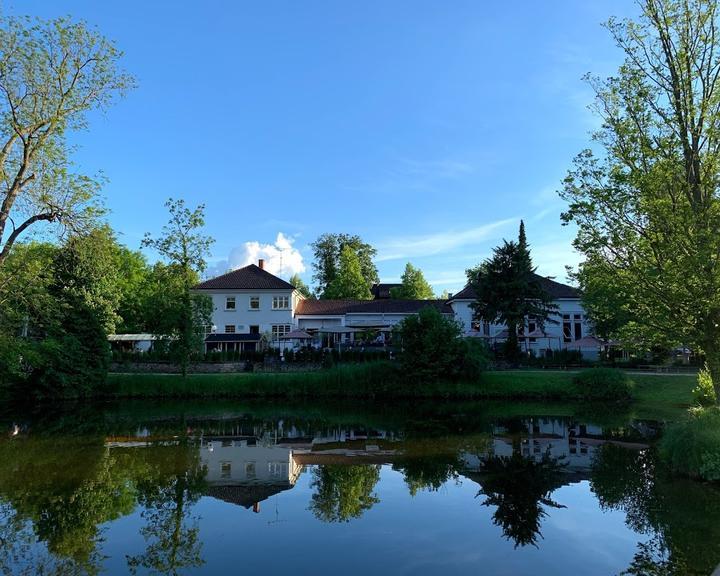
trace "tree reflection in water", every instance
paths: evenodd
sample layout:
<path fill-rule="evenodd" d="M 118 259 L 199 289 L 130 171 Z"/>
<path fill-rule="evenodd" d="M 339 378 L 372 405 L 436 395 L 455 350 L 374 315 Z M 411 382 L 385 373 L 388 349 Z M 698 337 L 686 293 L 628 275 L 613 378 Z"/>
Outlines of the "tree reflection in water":
<path fill-rule="evenodd" d="M 487 496 L 482 505 L 497 507 L 493 515 L 493 522 L 502 529 L 504 537 L 515 542 L 515 546 L 537 545 L 538 536 L 542 537 L 540 530 L 542 519 L 548 514 L 542 507 L 561 508 L 565 507 L 550 499 L 550 494 L 565 483 L 562 470 L 563 466 L 558 460 L 545 453 L 539 461 L 524 457 L 517 451 L 511 456 L 488 456 L 483 459 L 479 480 L 481 488 L 477 495 Z"/>
<path fill-rule="evenodd" d="M 380 501 L 373 492 L 380 477 L 380 465 L 321 465 L 314 469 L 311 487 L 315 490 L 309 508 L 318 519 L 327 522 L 347 522 L 355 518 L 360 518 L 366 511 Z"/>

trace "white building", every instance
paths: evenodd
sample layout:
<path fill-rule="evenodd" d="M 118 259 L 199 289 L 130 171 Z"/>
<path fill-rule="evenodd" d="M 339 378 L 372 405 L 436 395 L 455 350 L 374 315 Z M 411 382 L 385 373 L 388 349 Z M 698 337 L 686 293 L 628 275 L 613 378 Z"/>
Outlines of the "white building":
<path fill-rule="evenodd" d="M 196 286 L 193 291 L 211 296 L 213 303 L 212 329 L 206 340 L 207 349 L 234 350 L 256 350 L 263 336 L 271 346 L 285 346 L 284 336 L 294 330 L 301 330 L 313 334 L 318 342 L 321 334 L 332 334 L 334 341 L 352 341 L 355 332 L 372 330 L 379 332 L 381 341 L 402 320 L 428 306 L 436 307 L 441 313 L 454 318 L 460 323 L 466 336 L 485 338 L 490 344 L 507 339 L 506 326 L 473 321 L 471 304 L 476 299 L 473 290 L 469 286 L 448 300 L 397 300 L 383 297 L 379 290 L 374 300 L 307 300 L 289 283 L 265 270 L 261 259 L 258 265 L 250 265 L 206 281 Z M 542 329 L 531 317 L 520 333 L 521 347 L 540 355 L 548 350 L 577 349 L 589 356 L 597 353 L 597 340 L 590 338 L 591 332 L 577 289 L 537 275 L 543 287 L 552 297 L 558 311 Z M 582 346 L 594 347 L 586 350 Z"/>

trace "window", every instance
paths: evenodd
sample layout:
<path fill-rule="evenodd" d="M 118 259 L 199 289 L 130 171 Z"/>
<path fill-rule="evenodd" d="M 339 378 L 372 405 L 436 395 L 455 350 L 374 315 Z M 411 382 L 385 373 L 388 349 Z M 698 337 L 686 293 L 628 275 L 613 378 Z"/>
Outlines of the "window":
<path fill-rule="evenodd" d="M 291 326 L 287 324 L 280 324 L 276 325 L 272 325 L 272 340 L 276 340 L 285 335 L 291 331 Z"/>
<path fill-rule="evenodd" d="M 537 324 L 536 320 L 534 316 L 530 316 L 529 318 L 528 316 L 528 333 L 530 334 L 534 332 L 537 328 Z M 536 337 L 530 337 L 529 340 L 532 343 L 536 342 Z"/>
<path fill-rule="evenodd" d="M 249 302 L 249 309 L 252 310 L 259 310 L 260 308 L 260 298 L 256 296 L 254 297 L 250 297 Z"/>
<path fill-rule="evenodd" d="M 475 332 L 480 332 L 481 322 L 477 321 L 473 321 L 471 324 L 471 330 Z"/>
<path fill-rule="evenodd" d="M 226 297 L 225 306 L 225 310 L 235 310 L 236 308 L 236 301 L 235 297 Z"/>
<path fill-rule="evenodd" d="M 289 309 L 289 296 L 274 296 L 272 300 L 272 310 L 282 310 Z"/>
<path fill-rule="evenodd" d="M 245 470 L 246 478 L 249 479 L 255 479 L 256 475 L 256 469 L 255 462 L 246 462 L 245 466 Z"/>
<path fill-rule="evenodd" d="M 224 332 L 227 334 L 234 334 L 236 330 L 235 329 L 235 325 L 225 325 Z"/>
<path fill-rule="evenodd" d="M 221 478 L 226 479 L 232 478 L 231 477 L 231 462 L 226 461 L 222 461 L 224 462 L 221 462 Z"/>
<path fill-rule="evenodd" d="M 570 314 L 563 314 L 563 341 L 567 343 L 572 341 L 572 330 L 570 318 Z"/>
<path fill-rule="evenodd" d="M 579 341 L 582 337 L 582 316 L 579 314 L 574 314 L 574 339 Z"/>
<path fill-rule="evenodd" d="M 260 333 L 258 325 L 250 325 L 249 328 L 249 333 L 252 334 L 258 334 Z"/>

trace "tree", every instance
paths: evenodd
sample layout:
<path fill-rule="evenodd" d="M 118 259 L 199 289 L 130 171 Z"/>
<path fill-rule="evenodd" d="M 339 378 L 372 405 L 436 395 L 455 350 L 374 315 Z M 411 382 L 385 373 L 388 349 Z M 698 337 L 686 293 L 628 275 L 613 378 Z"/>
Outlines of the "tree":
<path fill-rule="evenodd" d="M 361 275 L 368 288 L 379 281 L 377 269 L 372 260 L 378 251 L 370 245 L 366 243 L 357 235 L 327 233 L 320 236 L 312 245 L 314 253 L 314 261 L 313 265 L 314 271 L 313 278 L 317 286 L 316 292 L 323 298 L 331 298 L 325 294 L 327 289 L 335 279 L 339 271 L 341 254 L 345 246 L 353 251 L 359 260 Z"/>
<path fill-rule="evenodd" d="M 371 299 L 370 287 L 363 276 L 360 259 L 356 253 L 350 246 L 346 245 L 342 249 L 336 274 L 332 281 L 328 284 L 323 293 L 323 298 L 334 299 L 350 298 L 359 299 Z"/>
<path fill-rule="evenodd" d="M 617 338 L 629 336 L 648 345 L 686 344 L 704 352 L 716 391 L 720 393 L 720 204 L 717 175 L 720 170 L 720 106 L 720 52 L 717 39 L 718 17 L 716 1 L 643 0 L 641 17 L 638 22 L 609 20 L 607 27 L 626 56 L 617 76 L 604 80 L 589 78 L 596 95 L 595 110 L 604 123 L 592 138 L 603 149 L 600 157 L 588 149 L 579 154 L 565 181 L 561 195 L 569 204 L 562 221 L 578 225 L 574 247 L 587 257 L 577 276 L 582 288 L 608 284 L 616 295 L 600 290 L 589 291 L 589 310 L 610 310 L 609 298 L 621 298 L 621 328 L 611 330 Z"/>
<path fill-rule="evenodd" d="M 392 298 L 399 299 L 434 299 L 434 294 L 432 288 L 425 278 L 421 270 L 414 267 L 411 263 L 407 263 L 403 274 L 401 278 L 402 285 L 391 289 L 390 294 Z"/>
<path fill-rule="evenodd" d="M 506 354 L 512 358 L 518 354 L 518 329 L 525 324 L 527 318 L 532 317 L 542 331 L 546 322 L 550 321 L 550 315 L 557 310 L 549 294 L 545 291 L 535 273 L 525 235 L 524 224 L 521 220 L 518 242 L 504 241 L 503 245 L 494 249 L 492 257 L 477 267 L 467 271 L 468 283 L 476 293 L 476 300 L 471 305 L 474 320 L 506 325 L 508 332 L 506 347 Z"/>
<path fill-rule="evenodd" d="M 309 299 L 314 298 L 314 295 L 310 289 L 303 281 L 300 277 L 296 272 L 289 280 L 289 283 L 295 287 L 302 295 Z"/>
<path fill-rule="evenodd" d="M 379 502 L 374 489 L 380 478 L 380 465 L 322 465 L 313 471 L 313 479 L 310 487 L 315 489 L 309 508 L 317 518 L 325 522 L 348 522 L 352 519 L 361 517 L 366 511 Z"/>
<path fill-rule="evenodd" d="M 97 202 L 98 180 L 72 172 L 67 135 L 70 131 L 87 128 L 87 113 L 99 108 L 104 108 L 133 84 L 133 79 L 119 69 L 118 62 L 121 54 L 112 43 L 82 23 L 73 23 L 66 19 L 46 21 L 26 18 L 3 18 L 0 27 L 0 267 L 7 258 L 11 249 L 22 233 L 38 222 L 57 225 L 77 233 L 86 230 L 100 211 Z"/>
<path fill-rule="evenodd" d="M 421 309 L 417 315 L 408 316 L 398 325 L 402 343 L 401 365 L 403 373 L 410 383 L 433 383 L 439 380 L 453 379 L 463 376 L 470 378 L 478 376 L 485 364 L 485 356 L 482 344 L 461 338 L 462 328 L 458 322 L 445 316 L 433 305 Z"/>
<path fill-rule="evenodd" d="M 165 334 L 169 338 L 171 347 L 185 376 L 191 359 L 201 348 L 205 335 L 205 326 L 209 325 L 212 308 L 211 302 L 207 296 L 191 294 L 190 290 L 197 281 L 198 275 L 206 268 L 205 258 L 214 240 L 200 233 L 204 225 L 204 206 L 200 205 L 194 211 L 187 208 L 183 200 L 169 199 L 165 205 L 170 213 L 169 223 L 163 227 L 163 234 L 155 240 L 148 232 L 145 236 L 141 245 L 155 249 L 170 262 L 169 269 L 175 272 L 178 283 L 179 293 L 174 309 L 173 324 Z"/>

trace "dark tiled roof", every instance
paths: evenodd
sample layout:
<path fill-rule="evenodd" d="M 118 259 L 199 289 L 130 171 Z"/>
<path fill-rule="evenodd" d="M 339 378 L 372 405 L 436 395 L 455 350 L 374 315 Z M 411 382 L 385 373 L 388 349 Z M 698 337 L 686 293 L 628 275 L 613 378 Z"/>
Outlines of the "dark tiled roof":
<path fill-rule="evenodd" d="M 580 298 L 580 294 L 578 289 L 555 281 L 545 277 L 535 274 L 534 275 L 544 289 L 553 299 L 574 298 Z M 471 299 L 475 299 L 476 295 L 475 291 L 471 287 L 467 286 L 465 288 L 453 296 L 450 300 Z"/>
<path fill-rule="evenodd" d="M 206 494 L 211 497 L 233 504 L 239 505 L 249 509 L 255 504 L 261 502 L 274 495 L 291 488 L 289 485 L 270 485 L 256 484 L 254 485 L 218 486 L 212 486 L 208 487 Z"/>
<path fill-rule="evenodd" d="M 341 315 L 357 313 L 372 314 L 391 314 L 395 313 L 408 314 L 416 313 L 423 308 L 429 306 L 436 307 L 440 312 L 449 314 L 453 312 L 444 300 L 409 300 L 379 299 L 377 300 L 304 300 L 298 303 L 296 310 L 296 315 Z"/>
<path fill-rule="evenodd" d="M 205 281 L 195 286 L 194 289 L 198 290 L 209 289 L 226 289 L 230 290 L 253 289 L 272 289 L 293 290 L 294 288 L 291 284 L 255 265 L 252 264 Z"/>
<path fill-rule="evenodd" d="M 206 343 L 221 342 L 258 342 L 261 338 L 261 334 L 239 333 L 216 333 L 214 334 L 209 334 L 205 340 Z"/>
<path fill-rule="evenodd" d="M 376 299 L 387 299 L 391 297 L 390 292 L 391 288 L 401 287 L 403 284 L 395 283 L 378 283 L 372 285 L 371 290 L 372 295 Z"/>

